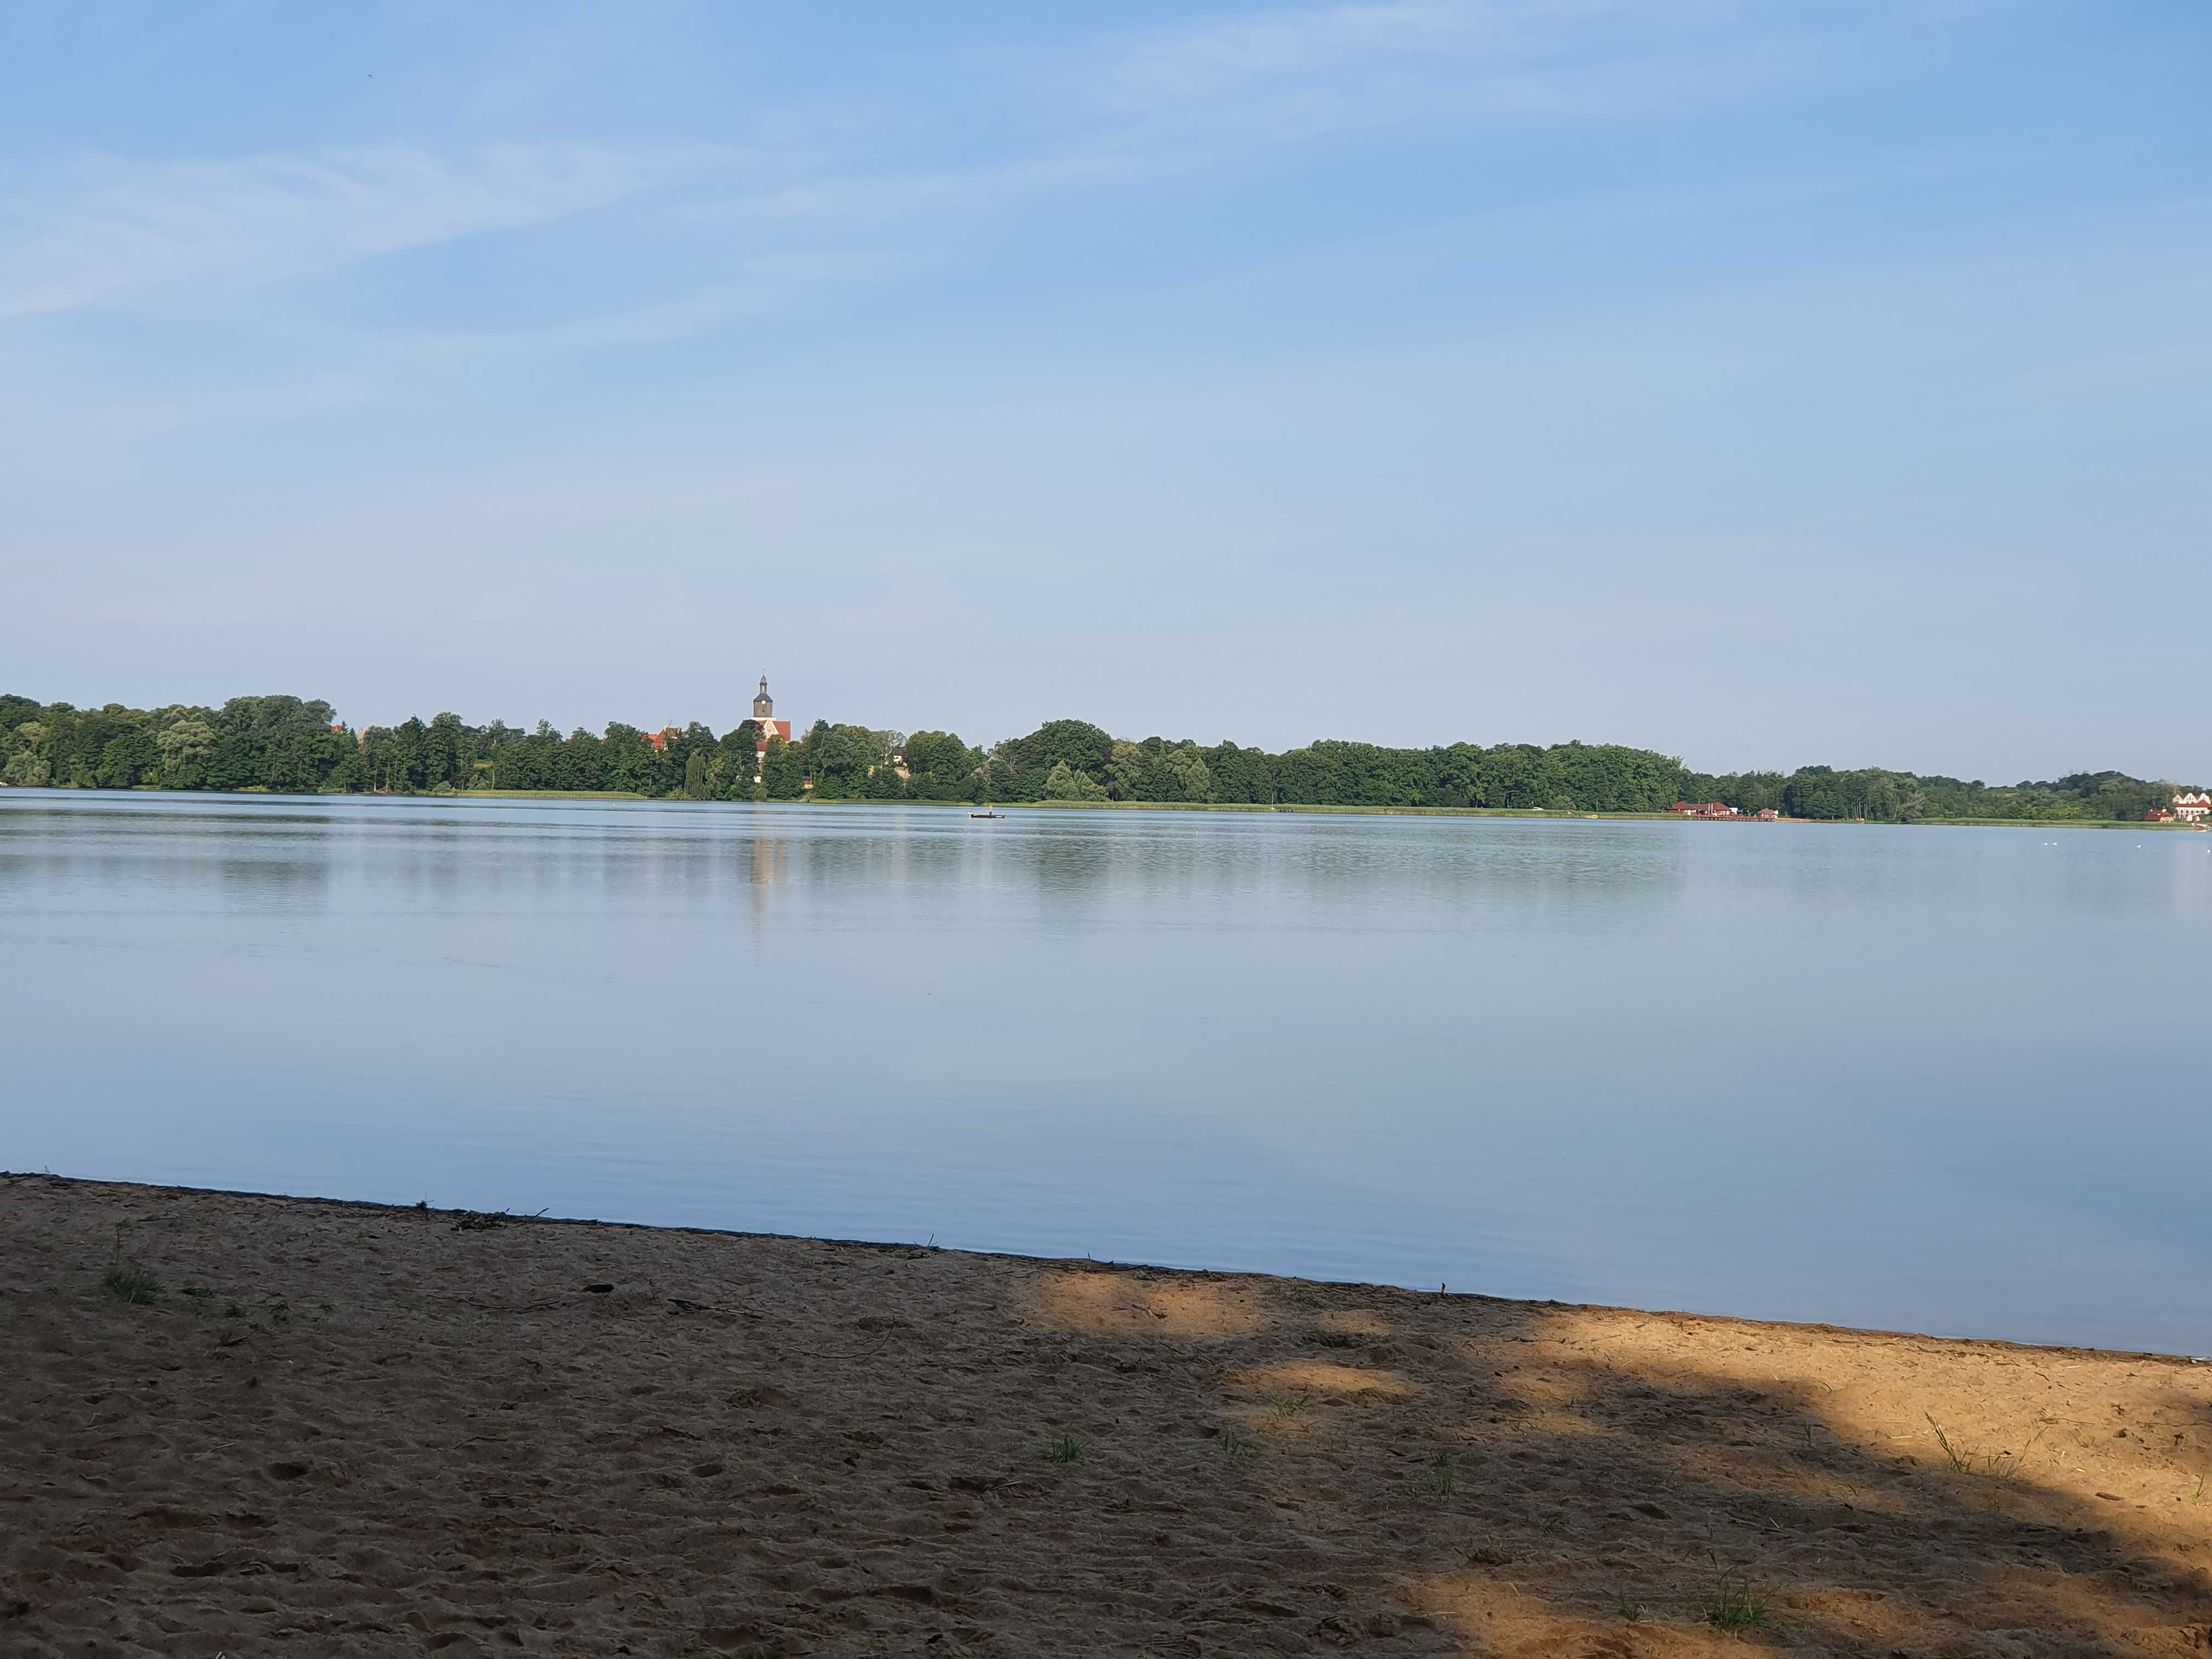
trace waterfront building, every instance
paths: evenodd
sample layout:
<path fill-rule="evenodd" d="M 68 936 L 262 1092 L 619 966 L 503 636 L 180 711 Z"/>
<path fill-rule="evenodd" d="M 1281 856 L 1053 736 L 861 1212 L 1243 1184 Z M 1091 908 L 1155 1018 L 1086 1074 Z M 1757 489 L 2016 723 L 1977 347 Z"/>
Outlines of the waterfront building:
<path fill-rule="evenodd" d="M 761 728 L 764 749 L 766 738 L 771 734 L 779 736 L 787 742 L 791 740 L 793 729 L 792 721 L 777 720 L 774 715 L 774 704 L 769 690 L 767 679 L 764 674 L 759 680 L 757 693 L 752 702 L 751 718 Z"/>
<path fill-rule="evenodd" d="M 792 740 L 793 723 L 788 720 L 775 718 L 773 701 L 769 690 L 766 677 L 762 675 L 757 694 L 753 700 L 750 717 L 759 727 L 761 735 L 757 743 L 757 756 L 765 756 L 769 738 L 775 735 L 787 743 Z"/>
<path fill-rule="evenodd" d="M 2212 792 L 2180 792 L 2173 796 L 2172 805 L 2172 814 L 2185 822 L 2201 823 L 2212 812 Z"/>
<path fill-rule="evenodd" d="M 774 736 L 787 743 L 792 741 L 793 722 L 775 717 L 765 674 L 760 678 L 756 696 L 753 700 L 750 717 L 760 731 L 756 744 L 756 782 L 761 779 L 769 739 Z"/>

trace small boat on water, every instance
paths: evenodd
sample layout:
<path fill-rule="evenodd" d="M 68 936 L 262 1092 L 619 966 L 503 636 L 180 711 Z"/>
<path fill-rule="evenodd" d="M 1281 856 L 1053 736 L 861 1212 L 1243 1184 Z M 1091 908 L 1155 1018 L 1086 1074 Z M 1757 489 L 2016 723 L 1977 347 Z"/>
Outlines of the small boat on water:
<path fill-rule="evenodd" d="M 1006 817 L 1009 815 L 997 813 L 994 808 L 987 805 L 986 810 L 980 811 L 972 811 L 969 815 L 972 819 L 998 819 Z"/>

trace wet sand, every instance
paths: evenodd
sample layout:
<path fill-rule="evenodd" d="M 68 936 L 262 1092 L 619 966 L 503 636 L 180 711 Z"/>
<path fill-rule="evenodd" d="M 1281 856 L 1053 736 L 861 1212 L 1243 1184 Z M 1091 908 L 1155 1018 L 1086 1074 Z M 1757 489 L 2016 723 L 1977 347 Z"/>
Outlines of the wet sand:
<path fill-rule="evenodd" d="M 0 1652 L 10 1656 L 1155 1654 L 1672 1654 L 2006 1655 L 2203 1653 L 2212 1644 L 2212 1368 L 2180 1360 L 922 1249 L 569 1223 L 465 1227 L 456 1214 L 8 1176 L 0 1184 Z"/>

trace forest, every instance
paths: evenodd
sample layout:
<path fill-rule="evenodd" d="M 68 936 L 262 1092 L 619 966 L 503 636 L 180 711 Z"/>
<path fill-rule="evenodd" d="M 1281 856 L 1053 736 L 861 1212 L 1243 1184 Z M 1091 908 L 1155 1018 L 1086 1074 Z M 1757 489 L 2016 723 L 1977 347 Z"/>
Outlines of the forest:
<path fill-rule="evenodd" d="M 218 708 L 181 704 L 145 711 L 112 703 L 94 710 L 0 696 L 0 784 L 19 787 L 442 795 L 478 791 L 549 791 L 690 799 L 1098 803 L 1522 809 L 1590 812 L 1659 812 L 1680 799 L 1723 801 L 1750 813 L 1770 806 L 1788 817 L 1905 823 L 1957 818 L 2138 822 L 2177 787 L 2108 771 L 2005 786 L 1872 768 L 1702 775 L 1656 751 L 1610 744 L 1454 744 L 1413 750 L 1328 739 L 1283 752 L 1157 737 L 1127 741 L 1081 720 L 1053 720 L 1026 735 L 978 748 L 950 731 L 895 731 L 820 720 L 794 742 L 773 735 L 759 754 L 760 728 L 749 720 L 719 735 L 699 721 L 651 734 L 617 722 L 595 732 L 466 723 L 452 713 L 357 730 L 337 720 L 331 703 L 284 696 L 234 697 Z"/>

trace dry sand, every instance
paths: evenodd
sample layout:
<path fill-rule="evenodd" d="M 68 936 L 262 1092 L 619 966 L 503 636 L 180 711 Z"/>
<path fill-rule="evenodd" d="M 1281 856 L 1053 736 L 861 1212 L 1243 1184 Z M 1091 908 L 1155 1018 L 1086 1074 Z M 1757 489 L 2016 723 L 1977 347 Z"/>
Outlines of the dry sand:
<path fill-rule="evenodd" d="M 1749 1649 L 1876 1656 L 2185 1653 L 2212 1647 L 2212 1368 L 2156 1358 L 926 1250 L 567 1223 L 457 1231 L 453 1214 L 12 1176 L 0 1182 L 0 1654 L 1741 1654 Z M 160 1292 L 137 1305 L 102 1287 L 112 1261 L 150 1271 Z M 1715 1626 L 1748 1604 L 1759 1619 L 1739 1634 Z"/>

